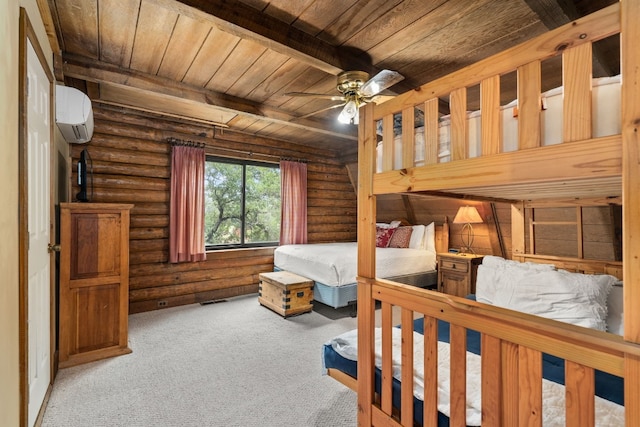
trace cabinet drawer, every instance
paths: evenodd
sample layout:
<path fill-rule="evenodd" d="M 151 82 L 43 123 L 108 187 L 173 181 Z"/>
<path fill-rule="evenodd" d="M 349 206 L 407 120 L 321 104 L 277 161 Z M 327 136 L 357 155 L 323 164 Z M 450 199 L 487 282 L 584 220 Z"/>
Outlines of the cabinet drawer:
<path fill-rule="evenodd" d="M 459 272 L 464 273 L 468 271 L 468 263 L 463 261 L 460 261 L 444 259 L 441 262 L 442 268 L 448 270 L 454 270 Z"/>

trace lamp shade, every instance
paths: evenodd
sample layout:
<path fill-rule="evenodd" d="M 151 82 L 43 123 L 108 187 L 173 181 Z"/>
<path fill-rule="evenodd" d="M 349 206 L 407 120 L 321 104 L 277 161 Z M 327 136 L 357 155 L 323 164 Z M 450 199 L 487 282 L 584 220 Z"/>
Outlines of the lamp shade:
<path fill-rule="evenodd" d="M 452 223 L 460 224 L 461 223 L 465 224 L 469 223 L 482 223 L 483 221 L 479 213 L 475 207 L 471 206 L 463 206 L 459 208 L 459 209 Z"/>

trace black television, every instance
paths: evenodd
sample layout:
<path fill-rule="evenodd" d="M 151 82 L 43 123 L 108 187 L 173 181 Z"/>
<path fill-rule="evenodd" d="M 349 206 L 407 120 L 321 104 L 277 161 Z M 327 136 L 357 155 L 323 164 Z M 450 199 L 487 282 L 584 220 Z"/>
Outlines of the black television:
<path fill-rule="evenodd" d="M 86 149 L 83 149 L 80 155 L 80 158 L 77 164 L 78 185 L 80 189 L 76 196 L 76 200 L 80 202 L 88 202 L 89 200 L 87 193 L 87 163 L 88 153 Z"/>

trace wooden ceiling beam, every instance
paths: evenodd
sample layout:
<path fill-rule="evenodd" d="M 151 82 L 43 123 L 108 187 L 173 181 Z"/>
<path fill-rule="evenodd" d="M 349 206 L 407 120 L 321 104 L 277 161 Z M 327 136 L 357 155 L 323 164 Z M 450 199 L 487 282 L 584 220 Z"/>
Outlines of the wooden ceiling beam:
<path fill-rule="evenodd" d="M 207 21 L 212 23 L 221 30 L 239 37 L 252 40 L 268 48 L 331 74 L 336 75 L 343 71 L 356 69 L 365 71 L 372 75 L 378 71 L 362 56 L 330 44 L 238 1 L 232 2 L 221 0 L 155 0 L 156 4 L 190 17 Z"/>
<path fill-rule="evenodd" d="M 561 5 L 559 0 L 525 0 L 525 2 L 540 19 L 545 26 L 550 30 L 558 27 L 570 22 L 578 17 L 574 5 L 572 14 L 570 10 L 567 10 L 567 4 Z"/>
<path fill-rule="evenodd" d="M 142 103 L 146 92 L 151 95 L 154 103 L 160 98 L 168 103 L 186 102 L 192 104 L 201 104 L 207 108 L 215 108 L 224 112 L 242 115 L 298 128 L 348 140 L 357 140 L 357 134 L 354 127 L 340 127 L 333 121 L 329 122 L 313 118 L 298 120 L 296 116 L 279 109 L 240 98 L 202 88 L 189 85 L 166 78 L 126 69 L 103 62 L 72 55 L 63 55 L 63 71 L 65 76 L 84 80 L 95 83 L 106 84 L 136 92 Z M 163 111 L 156 105 L 148 105 L 149 108 L 161 113 Z"/>

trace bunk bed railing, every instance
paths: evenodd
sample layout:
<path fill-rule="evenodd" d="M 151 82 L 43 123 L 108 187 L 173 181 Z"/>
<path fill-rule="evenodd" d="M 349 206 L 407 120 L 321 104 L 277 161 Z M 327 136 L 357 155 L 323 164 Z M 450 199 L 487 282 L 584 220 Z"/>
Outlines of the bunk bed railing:
<path fill-rule="evenodd" d="M 487 173 L 479 177 L 473 177 L 473 186 L 492 186 L 500 182 L 529 183 L 540 179 L 541 171 L 526 169 L 530 149 L 542 146 L 541 123 L 541 62 L 557 55 L 562 55 L 563 115 L 562 142 L 585 144 L 584 153 L 592 153 L 592 149 L 602 150 L 597 157 L 604 160 L 596 165 L 575 157 L 575 150 L 564 150 L 556 145 L 537 150 L 535 155 L 547 156 L 554 161 L 554 166 L 543 172 L 546 180 L 556 180 L 581 178 L 575 172 L 578 167 L 582 174 L 607 181 L 607 185 L 620 187 L 621 163 L 621 138 L 620 134 L 601 138 L 592 138 L 591 90 L 592 86 L 592 43 L 620 32 L 620 4 L 614 4 L 593 14 L 482 61 L 420 87 L 379 105 L 372 105 L 374 120 L 366 125 L 377 127 L 378 120 L 382 120 L 382 171 L 374 177 L 374 195 L 405 191 L 435 191 L 446 187 L 436 179 L 439 171 L 432 166 L 438 162 L 439 133 L 438 129 L 440 97 L 449 96 L 450 122 L 450 150 L 452 162 L 460 161 L 460 174 L 447 168 L 446 188 L 453 189 L 451 179 L 459 180 L 460 192 L 471 185 L 468 177 L 464 175 L 465 163 L 476 160 L 469 158 L 467 108 L 467 88 L 480 84 L 480 120 L 481 148 L 479 158 L 495 156 L 495 162 L 507 161 L 499 156 L 502 150 L 502 118 L 500 108 L 500 76 L 515 71 L 517 75 L 518 125 L 518 150 L 524 151 L 521 157 L 522 169 L 517 164 L 509 177 L 492 175 L 491 165 L 487 164 Z M 415 108 L 422 110 L 424 118 L 424 165 L 430 165 L 429 172 L 421 172 L 419 167 L 414 168 L 415 148 Z M 394 115 L 402 116 L 402 167 L 395 170 Z M 508 161 L 515 161 L 512 155 Z"/>
<path fill-rule="evenodd" d="M 594 371 L 599 370 L 620 377 L 625 377 L 625 358 L 640 357 L 640 345 L 630 344 L 618 336 L 482 304 L 466 299 L 398 284 L 384 280 L 370 280 L 359 278 L 359 284 L 371 288 L 372 299 L 381 304 L 382 354 L 382 386 L 377 395 L 370 390 L 372 425 L 413 425 L 413 390 L 414 386 L 413 369 L 404 368 L 424 363 L 424 427 L 437 425 L 437 372 L 437 320 L 451 322 L 450 395 L 450 425 L 466 425 L 466 329 L 478 331 L 481 335 L 482 348 L 481 353 L 482 415 L 483 425 L 541 425 L 543 412 L 542 373 L 541 357 L 543 353 L 565 359 L 566 426 L 593 426 L 595 422 L 594 401 Z M 402 356 L 401 408 L 392 408 L 391 329 L 396 326 L 392 322 L 393 306 L 401 309 Z M 414 360 L 413 323 L 415 316 L 424 316 L 424 360 Z M 372 329 L 365 340 L 374 340 Z"/>

